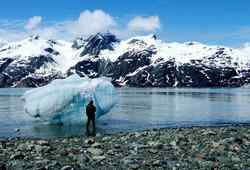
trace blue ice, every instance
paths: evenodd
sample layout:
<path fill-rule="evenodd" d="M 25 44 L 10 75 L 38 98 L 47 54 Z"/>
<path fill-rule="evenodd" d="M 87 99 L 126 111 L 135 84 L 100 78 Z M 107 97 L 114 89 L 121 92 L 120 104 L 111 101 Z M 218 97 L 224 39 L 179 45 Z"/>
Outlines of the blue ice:
<path fill-rule="evenodd" d="M 78 124 L 83 122 L 86 118 L 85 110 L 86 106 L 92 98 L 96 107 L 96 119 L 103 115 L 109 112 L 115 105 L 117 101 L 117 95 L 115 89 L 111 83 L 105 78 L 99 78 L 93 79 L 85 78 L 81 78 L 77 75 L 73 75 L 65 79 L 58 79 L 53 81 L 49 84 L 45 86 L 33 89 L 26 92 L 22 97 L 24 104 L 24 108 L 26 113 L 32 117 L 44 122 L 55 124 Z"/>

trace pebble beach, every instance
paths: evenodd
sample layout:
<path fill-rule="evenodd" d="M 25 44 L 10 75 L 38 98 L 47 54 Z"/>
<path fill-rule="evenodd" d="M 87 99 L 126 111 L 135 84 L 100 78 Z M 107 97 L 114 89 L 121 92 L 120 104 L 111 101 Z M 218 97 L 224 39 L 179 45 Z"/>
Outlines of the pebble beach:
<path fill-rule="evenodd" d="M 48 170 L 52 169 L 65 170 L 77 170 L 84 169 L 88 170 L 105 169 L 167 169 L 171 170 L 184 169 L 223 169 L 227 170 L 229 169 L 250 170 L 250 126 L 232 126 L 228 127 L 206 127 L 180 128 L 154 129 L 137 132 L 131 132 L 111 134 L 98 134 L 94 137 L 77 137 L 46 139 L 0 139 L 0 170 L 10 169 L 17 170 L 26 169 L 31 170 L 35 169 L 40 170 Z"/>

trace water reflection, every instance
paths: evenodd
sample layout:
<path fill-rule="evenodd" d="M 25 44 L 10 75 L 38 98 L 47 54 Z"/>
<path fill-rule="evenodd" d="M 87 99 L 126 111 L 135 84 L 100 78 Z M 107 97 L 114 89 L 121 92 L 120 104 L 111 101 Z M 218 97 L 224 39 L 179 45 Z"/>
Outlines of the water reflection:
<path fill-rule="evenodd" d="M 99 132 L 104 133 L 111 133 L 119 131 L 145 129 L 145 128 L 168 127 L 202 125 L 223 125 L 233 123 L 250 123 L 250 117 L 249 107 L 250 101 L 250 89 L 245 88 L 231 89 L 194 89 L 188 88 L 182 89 L 168 88 L 170 89 L 154 88 L 148 88 L 144 89 L 140 88 L 118 88 L 119 102 L 110 114 L 106 115 L 97 121 L 97 127 Z M 31 118 L 26 115 L 23 110 L 23 104 L 20 99 L 21 94 L 26 90 L 24 89 L 0 89 L 0 136 L 17 136 L 48 137 L 61 136 L 80 135 L 84 134 L 85 129 L 84 125 L 64 126 L 42 125 L 31 121 Z M 20 134 L 16 134 L 14 131 L 15 128 L 21 128 Z"/>

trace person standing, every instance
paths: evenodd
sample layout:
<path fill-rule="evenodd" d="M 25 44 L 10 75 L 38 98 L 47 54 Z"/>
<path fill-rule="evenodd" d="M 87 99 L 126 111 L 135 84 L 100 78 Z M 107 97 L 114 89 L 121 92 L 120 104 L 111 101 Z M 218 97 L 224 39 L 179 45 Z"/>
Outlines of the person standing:
<path fill-rule="evenodd" d="M 92 99 L 91 99 L 86 108 L 87 122 L 86 128 L 87 134 L 88 135 L 90 135 L 89 127 L 91 121 L 92 122 L 93 130 L 93 135 L 95 135 L 96 131 L 95 122 L 95 118 L 96 106 L 95 108 L 94 103 Z"/>

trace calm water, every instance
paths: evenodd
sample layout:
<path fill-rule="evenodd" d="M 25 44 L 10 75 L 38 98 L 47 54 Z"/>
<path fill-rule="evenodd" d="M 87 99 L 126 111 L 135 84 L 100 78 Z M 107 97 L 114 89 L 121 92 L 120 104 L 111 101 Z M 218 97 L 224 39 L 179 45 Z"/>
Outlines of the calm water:
<path fill-rule="evenodd" d="M 122 88 L 117 90 L 120 97 L 117 105 L 110 113 L 104 116 L 97 121 L 97 130 L 101 133 L 111 133 L 119 131 L 127 131 L 140 130 L 148 128 L 166 127 L 201 126 L 216 126 L 240 123 L 250 123 L 250 88 L 245 88 L 225 89 L 221 88 L 215 89 L 196 89 L 188 88 L 184 89 L 166 88 Z M 0 89 L 0 138 L 7 137 L 14 137 L 18 136 L 27 137 L 48 137 L 67 136 L 85 134 L 84 125 L 66 126 L 55 126 L 36 123 L 24 113 L 23 104 L 19 97 L 28 89 Z M 17 133 L 15 129 L 21 129 Z"/>

